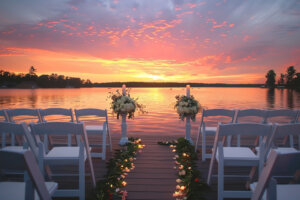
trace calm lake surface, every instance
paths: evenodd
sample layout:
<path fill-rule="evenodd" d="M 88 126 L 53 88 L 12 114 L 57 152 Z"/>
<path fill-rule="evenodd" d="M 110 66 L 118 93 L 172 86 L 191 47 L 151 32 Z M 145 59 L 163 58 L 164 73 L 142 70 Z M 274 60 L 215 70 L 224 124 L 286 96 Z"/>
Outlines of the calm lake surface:
<path fill-rule="evenodd" d="M 55 107 L 79 109 L 82 108 L 98 108 L 103 109 L 105 108 L 109 110 L 109 117 L 112 134 L 120 134 L 120 128 L 121 120 L 117 120 L 112 114 L 110 110 L 110 100 L 106 98 L 110 92 L 114 92 L 118 88 L 82 88 L 80 89 L 0 89 L 0 109 L 17 108 L 48 108 Z M 292 90 L 280 89 L 270 90 L 263 88 L 219 88 L 205 87 L 203 88 L 191 88 L 191 93 L 200 103 L 203 107 L 209 109 L 216 108 L 239 109 L 259 108 L 260 109 L 300 109 L 300 93 Z M 128 134 L 134 133 L 134 135 L 155 133 L 168 134 L 180 134 L 184 135 L 184 131 L 185 123 L 179 119 L 174 107 L 175 101 L 175 96 L 179 94 L 182 95 L 186 93 L 185 88 L 132 88 L 130 92 L 131 97 L 138 98 L 140 103 L 146 106 L 147 114 L 143 114 L 135 113 L 135 119 L 127 120 L 128 126 Z M 199 113 L 195 122 L 192 122 L 192 136 L 196 134 L 201 116 Z"/>

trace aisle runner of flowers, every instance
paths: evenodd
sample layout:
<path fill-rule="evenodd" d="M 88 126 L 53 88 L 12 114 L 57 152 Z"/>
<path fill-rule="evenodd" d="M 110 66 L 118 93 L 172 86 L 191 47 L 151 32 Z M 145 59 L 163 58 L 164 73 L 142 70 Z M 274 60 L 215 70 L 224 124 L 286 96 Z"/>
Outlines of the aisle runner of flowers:
<path fill-rule="evenodd" d="M 178 179 L 176 180 L 177 184 L 175 192 L 173 194 L 174 197 L 176 197 L 176 200 L 198 200 L 205 199 L 203 196 L 203 191 L 208 190 L 208 186 L 200 180 L 201 176 L 200 172 L 197 168 L 196 159 L 197 161 L 197 155 L 194 150 L 194 146 L 191 145 L 189 141 L 183 138 L 179 138 L 177 141 L 169 142 L 157 142 L 161 145 L 166 145 L 173 149 L 171 150 L 177 154 L 174 157 L 176 167 L 175 165 L 174 169 L 178 170 Z"/>
<path fill-rule="evenodd" d="M 126 200 L 127 193 L 125 190 L 121 190 L 128 184 L 125 180 L 126 174 L 135 168 L 134 164 L 134 160 L 136 160 L 137 153 L 141 151 L 141 149 L 146 146 L 142 144 L 141 139 L 133 138 L 129 138 L 129 142 L 120 150 L 116 150 L 115 156 L 108 161 L 107 166 L 108 170 L 104 180 L 101 180 L 97 182 L 96 190 L 94 195 L 97 200 L 118 199 Z"/>

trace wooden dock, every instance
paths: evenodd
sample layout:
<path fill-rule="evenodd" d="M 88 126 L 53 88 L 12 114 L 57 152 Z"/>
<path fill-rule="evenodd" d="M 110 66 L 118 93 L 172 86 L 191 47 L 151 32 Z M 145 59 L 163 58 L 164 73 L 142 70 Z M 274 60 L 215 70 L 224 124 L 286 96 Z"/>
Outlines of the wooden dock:
<path fill-rule="evenodd" d="M 157 144 L 158 141 L 172 141 L 184 136 L 185 135 L 173 134 L 175 135 L 152 134 L 150 135 L 145 133 L 137 135 L 129 134 L 129 136 L 137 137 L 141 138 L 146 147 L 139 153 L 135 162 L 135 169 L 130 172 L 126 178 L 127 185 L 125 188 L 128 193 L 127 200 L 174 200 L 173 194 L 176 186 L 177 172 L 174 168 L 175 164 L 173 158 L 175 154 L 171 152 L 170 148 L 167 146 L 162 146 Z M 93 159 L 93 163 L 96 177 L 96 181 L 102 179 L 106 173 L 106 162 L 98 159 Z M 75 177 L 61 178 L 54 178 L 54 180 L 58 182 L 61 187 L 68 188 L 77 187 L 77 178 Z M 245 180 L 238 179 L 236 180 L 231 180 L 228 182 L 225 178 L 225 189 L 238 189 L 245 190 Z M 202 179 L 205 183 L 208 172 L 209 164 L 209 160 L 202 163 L 200 151 L 198 154 L 198 167 L 202 174 Z M 214 178 L 210 190 L 205 192 L 205 196 L 207 200 L 212 200 L 217 199 L 217 182 Z M 86 198 L 89 199 L 92 189 L 90 177 L 86 175 Z M 114 134 L 112 135 L 113 149 L 115 150 L 121 148 L 118 144 L 121 135 Z M 228 169 L 232 172 L 247 174 L 251 171 L 249 168 L 239 168 Z M 109 152 L 107 154 L 107 161 L 114 154 Z M 77 199 L 75 198 L 53 198 L 57 200 L 68 199 Z M 212 144 L 212 137 L 208 142 Z M 95 139 L 91 137 L 91 141 L 95 141 Z M 193 140 L 195 140 L 195 135 L 193 135 Z M 215 172 L 217 171 L 215 166 Z"/>

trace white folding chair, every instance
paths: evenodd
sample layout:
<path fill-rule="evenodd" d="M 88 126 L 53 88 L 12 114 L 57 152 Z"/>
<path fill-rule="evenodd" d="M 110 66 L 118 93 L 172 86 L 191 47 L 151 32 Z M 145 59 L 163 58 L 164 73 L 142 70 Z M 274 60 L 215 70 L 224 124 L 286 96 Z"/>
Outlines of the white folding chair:
<path fill-rule="evenodd" d="M 278 174 L 293 175 L 298 171 L 299 173 L 300 167 L 300 152 L 286 153 L 281 153 L 275 150 L 272 150 L 264 168 L 259 179 L 257 183 L 253 183 L 250 187 L 254 191 L 251 200 L 298 200 L 300 193 L 300 184 L 277 184 L 273 176 Z"/>
<path fill-rule="evenodd" d="M 82 122 L 80 121 L 89 122 L 94 121 L 93 125 L 85 125 L 87 134 L 99 135 L 102 136 L 102 144 L 93 144 L 90 146 L 101 147 L 102 147 L 102 153 L 94 152 L 91 153 L 92 157 L 96 157 L 97 158 L 101 157 L 103 161 L 104 160 L 106 159 L 106 146 L 109 146 L 111 152 L 112 150 L 112 145 L 108 121 L 107 110 L 96 109 L 92 109 L 88 108 L 89 109 L 74 109 L 77 122 Z M 108 136 L 108 144 L 106 141 L 106 136 Z M 101 125 L 98 125 L 100 120 Z"/>
<path fill-rule="evenodd" d="M 0 196 L 1 200 L 39 200 L 37 199 L 46 200 L 51 200 L 51 197 L 56 190 L 58 185 L 54 182 L 45 182 L 45 181 L 40 171 L 35 158 L 33 154 L 30 150 L 25 150 L 21 152 L 8 151 L 4 150 L 0 150 L 0 170 L 10 170 L 25 171 L 24 182 L 11 182 L 13 181 L 0 182 Z M 25 124 L 9 124 L 8 126 L 19 131 L 23 131 L 20 129 L 25 129 L 27 128 Z"/>
<path fill-rule="evenodd" d="M 41 121 L 43 122 L 56 121 L 61 121 L 59 122 L 65 121 L 74 122 L 74 119 L 72 109 L 58 108 L 49 108 L 45 109 L 39 109 L 39 112 L 41 117 Z M 68 133 L 68 137 L 67 142 L 68 146 L 72 146 L 72 135 Z M 53 145 L 53 141 L 51 139 L 51 137 L 49 137 L 49 143 Z M 48 146 L 46 146 L 46 149 L 48 149 Z M 46 142 L 45 145 L 48 145 Z M 51 120 L 50 118 L 51 116 Z"/>
<path fill-rule="evenodd" d="M 267 124 L 247 123 L 241 123 L 237 124 L 219 124 L 216 136 L 214 142 L 212 157 L 210 163 L 208 176 L 207 180 L 207 184 L 211 183 L 212 172 L 215 159 L 217 160 L 218 164 L 218 200 L 222 200 L 224 198 L 251 198 L 251 191 L 224 191 L 224 167 L 227 166 L 250 166 L 248 167 L 258 166 L 260 170 L 258 171 L 260 172 L 263 166 L 264 160 L 264 154 L 256 155 L 250 148 L 246 147 L 223 147 L 223 143 L 221 140 L 222 137 L 232 135 L 234 136 L 239 135 L 243 136 L 247 135 L 256 136 L 270 136 L 272 129 L 272 125 Z M 260 146 L 260 149 L 263 150 L 265 146 L 265 141 L 264 139 Z"/>
<path fill-rule="evenodd" d="M 272 135 L 271 136 L 267 144 L 267 147 L 268 149 L 275 148 L 277 152 L 286 153 L 295 152 L 300 150 L 300 123 L 295 123 L 297 124 L 284 124 L 278 125 L 280 124 L 274 124 L 276 125 Z M 291 144 L 287 147 L 276 147 L 274 144 L 275 139 L 279 137 L 281 138 L 287 136 L 294 137 L 298 136 L 298 150 L 294 147 L 294 143 L 289 143 Z"/>
<path fill-rule="evenodd" d="M 211 109 L 207 110 L 203 109 L 202 116 L 196 142 L 195 147 L 195 151 L 197 150 L 200 137 L 200 134 L 202 134 L 202 161 L 205 161 L 207 157 L 208 158 L 211 158 L 211 154 L 207 153 L 206 152 L 206 145 L 207 147 L 206 140 L 206 135 L 210 135 L 215 136 L 216 134 L 217 126 L 207 126 L 206 123 L 206 118 L 211 117 L 220 117 L 229 118 L 229 123 L 233 123 L 235 114 L 235 110 L 221 109 Z"/>
<path fill-rule="evenodd" d="M 279 110 L 268 110 L 266 114 L 265 123 L 273 123 L 284 124 L 295 123 L 297 119 L 297 110 L 283 109 Z M 286 144 L 289 137 L 289 139 L 290 144 L 293 144 L 293 137 L 289 136 L 291 137 L 286 136 L 288 137 L 283 138 L 282 145 Z"/>
<path fill-rule="evenodd" d="M 96 185 L 94 171 L 92 161 L 90 154 L 89 145 L 86 132 L 83 123 L 61 122 L 45 122 L 47 123 L 30 124 L 31 129 L 34 134 L 43 135 L 63 135 L 72 134 L 77 135 L 82 137 L 78 146 L 54 147 L 47 153 L 46 152 L 45 147 L 43 143 L 39 141 L 38 143 L 38 147 L 35 146 L 33 140 L 28 138 L 28 142 L 34 153 L 38 151 L 37 159 L 38 157 L 39 167 L 44 175 L 44 166 L 47 165 L 51 167 L 59 165 L 73 165 L 78 167 L 79 173 L 79 189 L 61 189 L 57 190 L 54 194 L 55 197 L 77 197 L 81 200 L 85 199 L 85 162 L 87 159 L 90 169 L 93 187 Z M 29 136 L 29 133 L 25 134 Z M 29 142 L 30 140 L 33 142 Z"/>
<path fill-rule="evenodd" d="M 255 123 L 265 123 L 266 113 L 266 111 L 265 110 L 257 109 L 246 109 L 242 110 L 237 110 L 237 112 L 235 118 L 234 123 L 248 122 Z M 240 135 L 238 135 L 237 138 L 237 146 L 240 146 Z M 260 139 L 261 142 L 261 137 L 259 137 Z"/>
<path fill-rule="evenodd" d="M 41 120 L 39 113 L 37 109 L 29 109 L 23 108 L 21 109 L 8 109 L 6 110 L 8 117 L 8 121 L 10 122 L 17 123 L 24 122 L 28 124 L 32 122 L 40 122 Z M 11 135 L 11 144 L 12 146 L 16 146 L 15 142 L 15 138 L 17 138 L 16 139 L 20 146 L 23 141 L 24 143 L 24 137 L 23 140 L 19 138 L 21 137 L 15 137 L 14 133 L 10 133 Z"/>

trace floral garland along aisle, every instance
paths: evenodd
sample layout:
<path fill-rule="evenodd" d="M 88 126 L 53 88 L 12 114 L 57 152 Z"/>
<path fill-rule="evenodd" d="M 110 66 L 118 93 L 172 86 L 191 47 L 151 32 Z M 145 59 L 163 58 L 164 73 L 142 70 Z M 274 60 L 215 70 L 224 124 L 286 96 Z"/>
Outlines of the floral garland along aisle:
<path fill-rule="evenodd" d="M 191 145 L 189 141 L 183 138 L 179 138 L 177 141 L 169 142 L 157 142 L 161 145 L 166 145 L 173 149 L 171 150 L 177 154 L 174 157 L 176 167 L 175 165 L 174 169 L 178 170 L 178 179 L 176 180 L 177 184 L 175 191 L 173 194 L 174 197 L 176 197 L 176 200 L 204 200 L 203 192 L 209 188 L 206 184 L 200 181 L 201 175 L 200 171 L 198 170 L 196 165 L 197 155 L 194 150 L 194 146 Z"/>
<path fill-rule="evenodd" d="M 125 178 L 131 170 L 135 168 L 134 164 L 134 160 L 136 160 L 136 156 L 138 152 L 142 152 L 140 150 L 146 146 L 141 142 L 141 139 L 133 138 L 129 138 L 130 142 L 125 145 L 123 149 L 117 150 L 113 158 L 111 158 L 107 164 L 107 173 L 104 179 L 97 182 L 96 188 L 94 194 L 94 199 L 100 200 L 115 199 L 120 199 L 125 200 L 127 195 L 126 190 L 122 190 L 127 184 Z"/>

